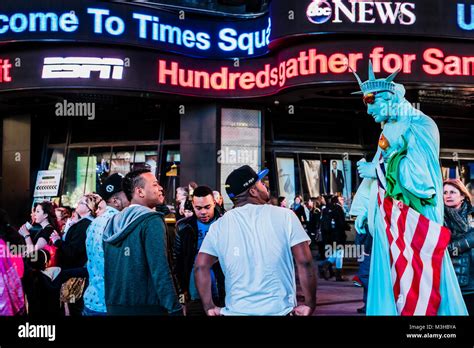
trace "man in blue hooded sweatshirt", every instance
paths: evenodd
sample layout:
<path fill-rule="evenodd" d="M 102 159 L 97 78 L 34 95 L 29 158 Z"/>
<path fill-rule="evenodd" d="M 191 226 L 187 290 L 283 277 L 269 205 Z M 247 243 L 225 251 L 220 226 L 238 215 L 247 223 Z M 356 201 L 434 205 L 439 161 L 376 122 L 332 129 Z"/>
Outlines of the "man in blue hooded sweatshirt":
<path fill-rule="evenodd" d="M 123 180 L 122 187 L 131 205 L 111 218 L 104 232 L 104 246 L 105 264 L 104 268 L 105 292 L 105 297 L 108 315 L 182 315 L 182 310 L 174 285 L 168 261 L 166 229 L 163 219 L 163 215 L 153 210 L 157 205 L 162 204 L 164 199 L 162 189 L 155 176 L 148 170 L 141 169 L 128 173 Z"/>

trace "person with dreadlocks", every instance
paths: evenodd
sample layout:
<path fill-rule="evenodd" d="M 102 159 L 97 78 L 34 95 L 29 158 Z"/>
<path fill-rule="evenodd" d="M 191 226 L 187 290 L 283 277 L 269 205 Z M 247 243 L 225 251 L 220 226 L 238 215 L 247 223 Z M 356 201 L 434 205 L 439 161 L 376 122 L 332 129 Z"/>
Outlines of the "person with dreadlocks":
<path fill-rule="evenodd" d="M 440 140 L 438 128 L 432 119 L 411 105 L 405 98 L 405 89 L 403 85 L 393 82 L 399 71 L 394 72 L 387 78 L 376 78 L 369 60 L 369 81 L 362 82 L 354 71 L 361 92 L 367 111 L 382 128 L 377 151 L 371 163 L 361 159 L 357 164 L 359 174 L 363 179 L 352 204 L 351 215 L 357 216 L 356 229 L 360 234 L 368 232 L 373 236 L 366 315 L 468 315 L 447 249 L 450 238 L 450 231 L 443 226 L 443 189 L 439 158 Z"/>

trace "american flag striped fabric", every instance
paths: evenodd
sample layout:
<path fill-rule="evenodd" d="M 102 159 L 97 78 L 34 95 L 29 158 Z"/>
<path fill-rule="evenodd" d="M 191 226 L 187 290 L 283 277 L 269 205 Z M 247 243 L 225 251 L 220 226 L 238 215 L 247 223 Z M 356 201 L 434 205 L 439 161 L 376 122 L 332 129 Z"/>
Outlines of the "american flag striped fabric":
<path fill-rule="evenodd" d="M 421 315 L 436 316 L 441 301 L 439 288 L 443 256 L 451 237 L 449 229 L 435 222 L 430 220 L 402 202 L 385 195 L 385 171 L 382 160 L 376 171 L 379 180 L 378 197 L 378 202 L 389 246 L 391 270 L 391 277 L 398 315 L 406 316 Z"/>

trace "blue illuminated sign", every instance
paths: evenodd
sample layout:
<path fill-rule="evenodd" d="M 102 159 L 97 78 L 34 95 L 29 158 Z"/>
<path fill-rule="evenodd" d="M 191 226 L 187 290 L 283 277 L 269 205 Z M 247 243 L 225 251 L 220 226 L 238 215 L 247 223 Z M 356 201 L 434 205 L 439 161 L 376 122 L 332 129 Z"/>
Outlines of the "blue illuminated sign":
<path fill-rule="evenodd" d="M 268 52 L 271 30 L 271 19 L 267 16 L 238 20 L 228 20 L 220 18 L 197 18 L 190 13 L 172 12 L 144 7 L 134 4 L 107 3 L 90 1 L 70 0 L 52 8 L 39 5 L 33 6 L 24 2 L 2 4 L 0 11 L 0 42 L 46 40 L 102 43 L 140 46 L 192 56 L 211 58 L 244 58 L 263 55 Z"/>
<path fill-rule="evenodd" d="M 466 12 L 469 12 L 469 8 L 466 9 L 467 5 L 463 4 L 457 4 L 457 22 L 460 28 L 464 30 L 474 30 L 474 5 L 469 5 L 470 9 L 470 21 L 468 24 L 466 21 L 467 19 Z"/>

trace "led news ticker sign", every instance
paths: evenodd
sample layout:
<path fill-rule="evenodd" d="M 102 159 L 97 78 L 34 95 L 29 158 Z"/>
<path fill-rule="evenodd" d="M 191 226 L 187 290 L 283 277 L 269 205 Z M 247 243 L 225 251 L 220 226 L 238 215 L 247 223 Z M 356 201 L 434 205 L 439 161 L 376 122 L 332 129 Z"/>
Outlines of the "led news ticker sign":
<path fill-rule="evenodd" d="M 257 56 L 267 53 L 272 25 L 268 16 L 239 20 L 235 20 L 208 17 L 204 19 L 183 11 L 175 13 L 128 3 L 124 4 L 88 1 L 69 0 L 63 3 L 59 2 L 53 6 L 40 3 L 15 2 L 11 1 L 0 6 L 0 41 L 68 40 L 109 44 L 113 43 L 140 46 L 179 53 L 191 56 L 228 58 Z"/>
<path fill-rule="evenodd" d="M 15 69 L 15 79 L 7 84 L 0 84 L 0 91 L 31 88 L 52 89 L 74 89 L 78 88 L 140 91 L 166 93 L 212 98 L 249 98 L 272 95 L 289 88 L 333 83 L 354 85 L 354 91 L 358 88 L 349 67 L 357 71 L 362 76 L 366 76 L 368 59 L 372 59 L 374 72 L 384 77 L 400 68 L 401 71 L 396 80 L 402 83 L 469 86 L 474 86 L 474 52 L 471 44 L 463 43 L 380 41 L 375 44 L 370 41 L 358 40 L 332 42 L 322 42 L 296 46 L 281 50 L 275 56 L 242 61 L 238 67 L 232 61 L 202 60 L 149 52 L 138 52 L 127 50 L 83 48 L 53 49 L 31 52 L 18 52 L 15 56 L 22 62 L 21 67 Z"/>
<path fill-rule="evenodd" d="M 195 57 L 202 57 L 210 59 L 249 58 L 263 56 L 272 48 L 293 36 L 309 35 L 346 34 L 401 36 L 474 39 L 474 4 L 465 1 L 401 0 L 271 0 L 269 12 L 258 16 L 226 17 L 205 16 L 182 10 L 171 11 L 152 7 L 139 3 L 124 3 L 72 0 L 65 2 L 51 1 L 4 1 L 0 7 L 0 42 L 39 41 L 43 40 L 52 41 L 89 42 L 103 44 L 108 46 L 112 44 L 138 46 Z"/>
<path fill-rule="evenodd" d="M 384 46 L 375 46 L 368 53 L 357 50 L 347 53 L 338 52 L 330 54 L 322 52 L 316 48 L 301 50 L 296 55 L 273 64 L 269 63 L 263 65 L 258 69 L 251 71 L 226 67 L 222 67 L 213 71 L 206 71 L 201 68 L 193 69 L 187 68 L 174 60 L 158 59 L 158 85 L 163 86 L 173 86 L 183 90 L 187 90 L 193 94 L 199 94 L 199 91 L 212 91 L 213 95 L 220 92 L 231 93 L 248 91 L 254 95 L 275 93 L 282 89 L 310 82 L 315 79 L 322 83 L 326 77 L 329 81 L 340 80 L 334 77 L 343 73 L 345 77 L 352 76 L 349 67 L 356 71 L 368 62 L 369 57 L 373 62 L 374 72 L 388 74 L 400 69 L 402 74 L 410 75 L 421 69 L 424 75 L 430 76 L 457 76 L 470 77 L 469 82 L 474 84 L 474 56 L 462 56 L 446 55 L 441 49 L 432 47 L 416 53 L 405 53 L 385 52 Z"/>

